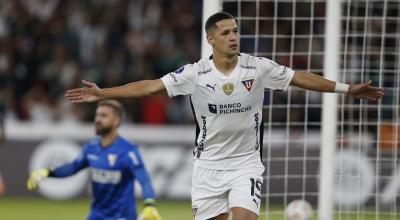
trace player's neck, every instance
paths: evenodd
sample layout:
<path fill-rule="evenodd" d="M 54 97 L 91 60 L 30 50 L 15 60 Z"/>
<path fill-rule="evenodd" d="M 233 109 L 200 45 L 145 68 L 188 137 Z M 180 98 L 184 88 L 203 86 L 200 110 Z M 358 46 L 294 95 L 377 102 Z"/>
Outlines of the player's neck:
<path fill-rule="evenodd" d="M 101 136 L 101 146 L 104 148 L 106 148 L 110 146 L 115 141 L 118 136 L 118 134 L 116 130 L 111 132 L 107 134 L 106 134 L 103 136 Z"/>
<path fill-rule="evenodd" d="M 226 75 L 228 75 L 233 71 L 237 64 L 238 60 L 238 55 L 229 56 L 214 52 L 213 55 L 213 61 L 214 63 L 216 68 L 221 72 Z"/>

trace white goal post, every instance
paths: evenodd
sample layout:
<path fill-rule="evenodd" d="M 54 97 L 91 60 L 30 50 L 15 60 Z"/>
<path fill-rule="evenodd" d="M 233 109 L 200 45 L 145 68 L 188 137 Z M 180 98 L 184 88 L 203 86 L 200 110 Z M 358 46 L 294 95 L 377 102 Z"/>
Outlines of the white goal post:
<path fill-rule="evenodd" d="M 335 158 L 335 154 L 337 135 L 338 98 L 336 93 L 324 93 L 322 97 L 322 114 L 321 149 L 319 186 L 318 211 L 319 219 L 332 220 L 333 218 L 334 198 L 333 200 L 334 186 Z M 324 77 L 334 81 L 338 81 L 340 63 L 339 61 L 340 57 L 339 52 L 340 48 L 341 0 L 328 0 L 326 6 L 326 14 L 324 50 Z"/>

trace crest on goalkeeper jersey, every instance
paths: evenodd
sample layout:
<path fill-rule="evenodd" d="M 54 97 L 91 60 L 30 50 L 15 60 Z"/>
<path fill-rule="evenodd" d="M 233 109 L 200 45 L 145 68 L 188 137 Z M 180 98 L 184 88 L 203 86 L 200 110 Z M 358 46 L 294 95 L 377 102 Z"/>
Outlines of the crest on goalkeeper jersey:
<path fill-rule="evenodd" d="M 250 80 L 246 80 L 242 81 L 243 84 L 250 93 L 251 90 L 253 85 L 254 79 L 248 79 Z"/>
<path fill-rule="evenodd" d="M 111 167 L 114 166 L 117 159 L 117 155 L 113 154 L 108 154 L 107 157 L 108 155 L 108 160 L 109 164 Z"/>

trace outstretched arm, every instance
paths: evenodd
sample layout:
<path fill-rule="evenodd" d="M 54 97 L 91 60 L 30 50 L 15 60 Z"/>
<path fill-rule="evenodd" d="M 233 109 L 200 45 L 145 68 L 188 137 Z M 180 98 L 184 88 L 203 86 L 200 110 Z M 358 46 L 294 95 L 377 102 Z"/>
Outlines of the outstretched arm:
<path fill-rule="evenodd" d="M 39 188 L 39 184 L 42 180 L 47 178 L 48 177 L 66 177 L 72 175 L 76 173 L 87 166 L 87 161 L 85 156 L 85 152 L 83 151 L 79 157 L 77 159 L 70 163 L 63 165 L 60 166 L 54 169 L 52 169 L 46 168 L 37 170 L 32 172 L 29 177 L 27 183 L 27 188 L 32 191 L 36 190 Z"/>
<path fill-rule="evenodd" d="M 85 86 L 77 89 L 68 90 L 65 95 L 69 100 L 75 103 L 93 102 L 106 99 L 119 98 L 134 98 L 146 96 L 158 93 L 158 92 L 165 91 L 166 89 L 163 83 L 159 78 L 155 80 L 145 80 L 131 83 L 116 87 L 101 89 L 94 83 L 88 82 L 82 79 L 82 81 Z"/>
<path fill-rule="evenodd" d="M 65 164 L 55 168 L 52 170 L 50 170 L 49 178 L 50 177 L 67 177 L 72 175 L 87 167 L 88 165 L 85 159 L 80 159 L 80 158 L 70 163 Z"/>
<path fill-rule="evenodd" d="M 375 101 L 383 97 L 384 91 L 382 88 L 371 86 L 371 80 L 360 84 L 352 85 L 348 85 L 335 82 L 324 78 L 315 74 L 300 71 L 296 71 L 291 82 L 291 85 L 299 87 L 305 89 L 320 92 L 337 92 L 346 93 L 350 96 L 361 99 L 365 99 Z"/>

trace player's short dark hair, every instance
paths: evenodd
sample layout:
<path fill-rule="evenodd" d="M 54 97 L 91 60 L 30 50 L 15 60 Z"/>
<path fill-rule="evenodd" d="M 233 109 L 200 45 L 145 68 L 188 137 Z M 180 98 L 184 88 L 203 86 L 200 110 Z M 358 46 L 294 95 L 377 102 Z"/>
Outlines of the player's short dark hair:
<path fill-rule="evenodd" d="M 117 116 L 123 121 L 123 120 L 125 116 L 125 111 L 123 106 L 119 101 L 113 100 L 105 100 L 98 102 L 97 107 L 103 106 L 107 106 L 112 108 Z"/>
<path fill-rule="evenodd" d="M 215 27 L 215 25 L 218 21 L 226 19 L 235 19 L 232 15 L 226 12 L 217 12 L 209 17 L 206 22 L 205 27 L 206 33 L 208 33 L 211 28 Z"/>

